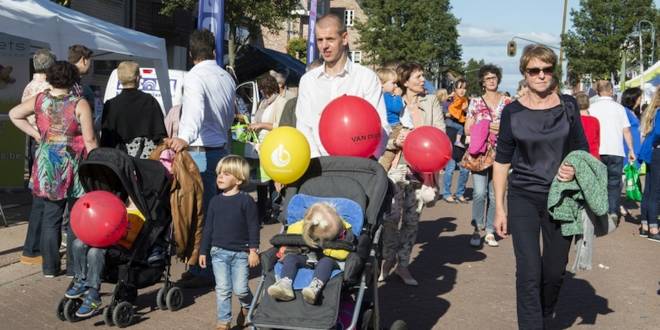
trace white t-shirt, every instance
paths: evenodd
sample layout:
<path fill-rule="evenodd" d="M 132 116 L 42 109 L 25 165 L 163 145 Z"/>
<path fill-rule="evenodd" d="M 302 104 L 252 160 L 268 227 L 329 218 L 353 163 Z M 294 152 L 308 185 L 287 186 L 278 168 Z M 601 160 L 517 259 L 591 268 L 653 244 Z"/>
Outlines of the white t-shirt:
<path fill-rule="evenodd" d="M 623 128 L 631 127 L 624 107 L 618 103 L 614 101 L 612 97 L 600 97 L 589 107 L 589 113 L 593 116 L 597 118 L 600 123 L 600 142 L 599 155 L 611 155 L 625 157 L 623 142 Z"/>

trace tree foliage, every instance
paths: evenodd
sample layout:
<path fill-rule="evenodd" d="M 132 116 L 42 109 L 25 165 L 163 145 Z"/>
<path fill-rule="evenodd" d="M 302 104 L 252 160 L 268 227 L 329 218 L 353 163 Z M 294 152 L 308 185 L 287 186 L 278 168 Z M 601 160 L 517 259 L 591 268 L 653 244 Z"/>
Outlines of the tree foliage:
<path fill-rule="evenodd" d="M 467 85 L 467 96 L 477 96 L 483 94 L 483 92 L 479 82 L 478 72 L 481 67 L 486 64 L 483 59 L 477 60 L 470 58 L 466 64 L 463 71 L 464 77 L 466 81 Z"/>
<path fill-rule="evenodd" d="M 456 27 L 460 21 L 450 11 L 451 7 L 448 0 L 421 0 L 411 1 L 389 0 L 363 0 L 361 5 L 368 19 L 364 21 L 358 21 L 355 25 L 360 34 L 360 48 L 367 54 L 366 61 L 373 64 L 381 64 L 394 61 L 415 61 L 421 63 L 427 70 L 427 75 L 432 77 L 451 68 L 461 71 L 461 48 L 457 41 L 458 35 Z"/>
<path fill-rule="evenodd" d="M 301 62 L 306 63 L 307 57 L 307 40 L 303 38 L 296 38 L 289 39 L 287 46 L 287 53 L 292 56 L 300 60 Z"/>
<path fill-rule="evenodd" d="M 578 77 L 589 73 L 595 78 L 604 78 L 608 79 L 612 76 L 616 77 L 620 66 L 622 47 L 628 36 L 633 31 L 640 20 L 645 19 L 655 23 L 658 28 L 658 12 L 652 0 L 581 0 L 579 9 L 570 12 L 574 28 L 561 37 L 568 61 L 570 75 Z M 649 28 L 647 23 L 643 27 L 644 45 L 644 54 L 650 55 L 651 46 Z M 636 41 L 628 51 L 639 54 L 639 45 Z M 644 60 L 649 61 L 650 57 Z"/>

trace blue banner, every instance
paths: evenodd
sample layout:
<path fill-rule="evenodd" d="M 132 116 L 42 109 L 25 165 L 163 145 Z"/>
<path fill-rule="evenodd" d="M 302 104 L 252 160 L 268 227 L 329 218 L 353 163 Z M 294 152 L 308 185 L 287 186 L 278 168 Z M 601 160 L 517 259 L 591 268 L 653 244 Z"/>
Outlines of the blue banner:
<path fill-rule="evenodd" d="M 198 22 L 197 29 L 207 29 L 215 35 L 216 51 L 216 62 L 222 67 L 224 67 L 224 52 L 223 48 L 224 44 L 224 0 L 199 0 Z"/>
<path fill-rule="evenodd" d="M 310 0 L 309 11 L 309 18 L 308 33 L 307 56 L 307 65 L 309 65 L 313 62 L 316 57 L 316 52 L 317 48 L 316 46 L 315 29 L 315 25 L 317 17 L 317 0 Z"/>

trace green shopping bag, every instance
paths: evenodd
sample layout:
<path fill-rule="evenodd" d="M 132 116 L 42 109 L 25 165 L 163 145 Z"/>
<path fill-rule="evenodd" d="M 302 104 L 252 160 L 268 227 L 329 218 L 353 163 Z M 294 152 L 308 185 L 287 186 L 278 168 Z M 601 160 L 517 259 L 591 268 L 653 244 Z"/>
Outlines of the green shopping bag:
<path fill-rule="evenodd" d="M 639 171 L 636 166 L 632 165 L 633 164 L 629 164 L 624 167 L 626 190 L 626 197 L 631 200 L 640 202 L 642 200 L 642 196 L 641 183 L 639 177 Z"/>
<path fill-rule="evenodd" d="M 242 156 L 248 159 L 259 159 L 258 152 L 256 147 L 259 142 L 258 138 L 255 132 L 248 129 L 248 125 L 244 124 L 237 124 L 231 127 L 232 136 L 231 153 L 237 155 Z"/>

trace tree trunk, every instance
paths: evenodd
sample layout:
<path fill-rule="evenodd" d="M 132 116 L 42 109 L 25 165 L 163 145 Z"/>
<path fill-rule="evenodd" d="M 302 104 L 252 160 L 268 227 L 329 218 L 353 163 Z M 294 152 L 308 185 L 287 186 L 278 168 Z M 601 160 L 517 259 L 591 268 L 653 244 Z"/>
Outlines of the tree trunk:
<path fill-rule="evenodd" d="M 228 65 L 233 68 L 235 69 L 236 49 L 236 27 L 230 24 L 229 25 L 228 47 Z"/>

